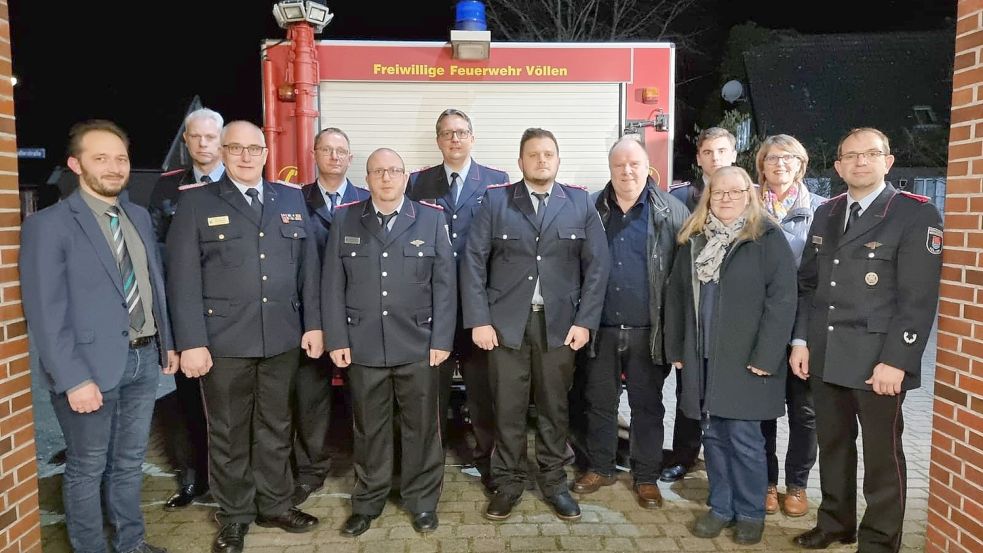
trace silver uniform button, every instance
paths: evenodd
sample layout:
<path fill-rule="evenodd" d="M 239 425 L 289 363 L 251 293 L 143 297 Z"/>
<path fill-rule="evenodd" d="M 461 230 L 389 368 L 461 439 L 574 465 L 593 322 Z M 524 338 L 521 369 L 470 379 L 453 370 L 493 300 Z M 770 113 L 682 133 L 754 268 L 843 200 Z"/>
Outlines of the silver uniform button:
<path fill-rule="evenodd" d="M 837 265 L 840 263 L 839 259 L 834 259 L 833 262 L 836 266 Z"/>
<path fill-rule="evenodd" d="M 382 291 L 382 296 L 388 296 L 388 292 L 386 291 Z"/>
<path fill-rule="evenodd" d="M 868 254 L 868 258 L 874 258 L 875 256 L 876 255 L 872 252 L 871 252 L 869 253 Z"/>
<path fill-rule="evenodd" d="M 295 232 L 294 234 L 293 232 L 293 236 L 295 239 L 298 235 L 299 234 Z"/>
<path fill-rule="evenodd" d="M 388 316 L 388 311 L 383 311 L 382 314 L 384 316 Z"/>
<path fill-rule="evenodd" d="M 213 314 L 213 310 L 212 309 L 208 309 L 208 314 Z"/>
<path fill-rule="evenodd" d="M 384 271 L 380 274 L 382 274 L 382 277 L 387 277 L 388 275 L 389 274 L 385 271 Z"/>
<path fill-rule="evenodd" d="M 834 327 L 832 326 L 828 326 L 828 331 L 833 331 L 834 329 Z"/>
<path fill-rule="evenodd" d="M 264 297 L 265 298 L 262 298 L 263 303 L 267 303 L 268 301 L 268 299 Z"/>
<path fill-rule="evenodd" d="M 260 259 L 265 259 L 265 257 L 266 257 L 264 253 L 261 253 L 260 255 Z"/>
<path fill-rule="evenodd" d="M 265 281 L 269 278 L 265 275 L 263 275 L 262 278 L 263 281 Z"/>
<path fill-rule="evenodd" d="M 351 323 L 349 322 L 351 322 L 351 317 L 347 317 L 347 322 Z"/>
<path fill-rule="evenodd" d="M 352 252 L 351 255 L 352 257 L 356 256 L 356 252 Z"/>
<path fill-rule="evenodd" d="M 388 252 L 383 252 L 381 256 L 385 258 L 388 257 Z"/>
<path fill-rule="evenodd" d="M 831 305 L 829 305 L 828 308 L 830 310 L 835 310 L 835 306 Z"/>
<path fill-rule="evenodd" d="M 533 280 L 533 276 L 528 276 L 528 278 L 527 276 L 528 280 Z"/>
<path fill-rule="evenodd" d="M 259 237 L 264 237 L 265 235 L 265 233 L 263 232 L 259 232 Z"/>
<path fill-rule="evenodd" d="M 834 281 L 830 283 L 831 288 L 836 286 L 836 282 Z"/>
<path fill-rule="evenodd" d="M 502 239 L 507 239 L 508 237 L 508 235 L 507 234 L 503 234 L 502 237 Z"/>
<path fill-rule="evenodd" d="M 418 252 L 418 257 L 422 257 L 424 255 L 423 252 Z"/>
<path fill-rule="evenodd" d="M 455 232 L 456 233 L 452 233 L 452 237 L 455 238 L 459 237 L 457 236 L 459 235 Z"/>
<path fill-rule="evenodd" d="M 570 239 L 576 239 L 576 235 L 575 234 L 571 234 L 573 235 L 570 235 Z"/>
<path fill-rule="evenodd" d="M 458 215 L 457 214 L 453 214 L 451 218 L 456 220 L 458 217 Z"/>
<path fill-rule="evenodd" d="M 540 261 L 542 258 L 541 256 L 537 255 L 536 259 L 538 260 L 536 261 Z"/>
<path fill-rule="evenodd" d="M 218 238 L 221 240 L 223 240 L 225 237 L 225 235 L 223 234 L 219 234 Z"/>

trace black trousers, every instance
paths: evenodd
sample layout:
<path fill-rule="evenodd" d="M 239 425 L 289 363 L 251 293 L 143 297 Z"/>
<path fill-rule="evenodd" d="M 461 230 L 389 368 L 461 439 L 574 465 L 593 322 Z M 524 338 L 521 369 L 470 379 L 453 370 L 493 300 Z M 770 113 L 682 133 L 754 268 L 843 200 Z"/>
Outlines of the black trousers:
<path fill-rule="evenodd" d="M 688 468 L 695 464 L 701 448 L 702 428 L 699 420 L 687 418 L 681 408 L 682 377 L 680 369 L 676 369 L 676 408 L 673 431 L 672 452 L 664 465 L 680 464 Z"/>
<path fill-rule="evenodd" d="M 471 329 L 458 329 L 455 338 L 454 353 L 440 366 L 440 404 L 441 424 L 446 421 L 449 406 L 453 372 L 455 367 L 459 367 L 465 385 L 467 410 L 476 444 L 472 454 L 472 461 L 481 474 L 483 481 L 490 481 L 490 463 L 491 453 L 494 447 L 494 412 L 488 370 L 488 354 L 473 343 Z"/>
<path fill-rule="evenodd" d="M 213 367 L 201 380 L 208 426 L 209 448 L 209 465 L 212 493 L 219 506 L 218 518 L 221 523 L 251 523 L 257 515 L 276 516 L 286 512 L 291 506 L 293 483 L 289 460 L 291 448 L 291 420 L 290 399 L 300 354 L 299 348 L 266 358 L 213 358 Z"/>
<path fill-rule="evenodd" d="M 569 458 L 567 445 L 568 429 L 568 393 L 573 383 L 575 351 L 567 346 L 548 349 L 544 311 L 530 311 L 520 349 L 497 347 L 489 352 L 489 371 L 494 399 L 496 431 L 496 443 L 491 459 L 492 478 L 500 493 L 518 496 L 522 494 L 526 480 L 525 466 L 527 448 L 526 425 L 530 396 L 536 404 L 536 453 L 539 470 L 538 485 L 545 496 L 552 496 L 568 489 L 564 467 Z"/>
<path fill-rule="evenodd" d="M 826 383 L 814 376 L 810 381 L 815 403 L 822 498 L 817 517 L 817 527 L 827 532 L 849 532 L 857 527 L 856 498 L 858 421 L 863 430 L 864 478 L 863 492 L 868 506 L 859 525 L 858 538 L 859 550 L 865 553 L 895 553 L 900 549 L 907 487 L 906 464 L 902 445 L 903 421 L 902 406 L 905 395 L 882 396 L 870 391 L 853 389 Z"/>
<path fill-rule="evenodd" d="M 332 404 L 332 388 L 331 381 L 334 365 L 326 354 L 317 360 L 303 355 L 295 377 L 294 393 L 295 397 L 293 418 L 295 434 L 293 442 L 292 459 L 297 483 L 317 487 L 322 485 L 330 468 L 331 460 L 329 454 L 327 437 L 330 425 Z"/>
<path fill-rule="evenodd" d="M 815 410 L 809 382 L 796 377 L 790 370 L 786 380 L 786 399 L 789 429 L 788 449 L 785 458 L 785 481 L 786 487 L 806 488 L 810 472 L 816 461 L 818 448 L 816 434 Z M 779 463 L 777 453 L 777 420 L 761 421 L 762 432 L 765 438 L 765 447 L 769 484 L 777 484 L 779 477 Z"/>
<path fill-rule="evenodd" d="M 202 400 L 202 392 L 199 379 L 187 377 L 179 370 L 174 376 L 176 388 L 175 395 L 177 412 L 169 434 L 169 438 L 177 466 L 179 486 L 196 485 L 202 486 L 208 484 L 208 450 L 207 427 Z"/>
<path fill-rule="evenodd" d="M 649 349 L 650 328 L 623 329 L 618 327 L 602 327 L 595 335 L 596 358 L 587 360 L 582 370 L 586 370 L 583 395 L 585 399 L 587 430 L 585 443 L 591 470 L 606 476 L 614 475 L 618 440 L 618 410 L 622 384 L 622 374 L 626 378 L 631 417 L 629 441 L 632 474 L 636 483 L 657 483 L 662 466 L 663 424 L 665 409 L 663 403 L 662 388 L 670 367 L 653 363 Z"/>
<path fill-rule="evenodd" d="M 348 369 L 354 416 L 354 443 L 353 460 L 356 483 L 351 497 L 353 513 L 375 516 L 382 512 L 391 488 L 394 458 L 393 427 L 393 413 L 397 402 L 401 438 L 400 487 L 403 506 L 412 513 L 436 510 L 443 479 L 443 452 L 440 441 L 438 417 L 438 392 L 439 370 L 425 361 L 390 367 L 369 367 L 353 364 Z"/>

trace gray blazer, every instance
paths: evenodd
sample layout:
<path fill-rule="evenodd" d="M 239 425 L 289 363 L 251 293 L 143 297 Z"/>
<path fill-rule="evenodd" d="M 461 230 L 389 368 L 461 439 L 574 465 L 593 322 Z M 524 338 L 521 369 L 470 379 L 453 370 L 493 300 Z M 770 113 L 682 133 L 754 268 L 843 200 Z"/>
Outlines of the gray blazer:
<path fill-rule="evenodd" d="M 20 261 L 23 303 L 32 341 L 40 358 L 40 366 L 54 393 L 63 393 L 87 380 L 93 380 L 103 392 L 119 385 L 126 363 L 129 345 L 129 317 L 125 301 L 121 274 L 111 249 L 91 210 L 77 190 L 64 200 L 29 217 L 23 222 Z M 161 364 L 166 365 L 166 350 L 174 349 L 166 303 L 162 264 L 150 216 L 145 209 L 122 198 L 119 205 L 136 228 L 146 251 L 153 298 L 153 314 L 160 338 Z"/>

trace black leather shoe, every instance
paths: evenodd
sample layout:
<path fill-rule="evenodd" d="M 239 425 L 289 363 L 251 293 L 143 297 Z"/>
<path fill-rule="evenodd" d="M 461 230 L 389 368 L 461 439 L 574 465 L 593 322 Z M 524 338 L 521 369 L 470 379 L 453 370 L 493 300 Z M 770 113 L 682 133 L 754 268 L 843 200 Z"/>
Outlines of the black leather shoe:
<path fill-rule="evenodd" d="M 319 522 L 317 518 L 302 511 L 296 508 L 292 508 L 277 516 L 259 516 L 256 520 L 257 525 L 264 527 L 276 527 L 290 533 L 303 533 L 311 531 L 317 526 Z"/>
<path fill-rule="evenodd" d="M 563 491 L 555 495 L 546 498 L 546 500 L 551 506 L 558 517 L 563 520 L 568 521 L 575 521 L 581 519 L 581 511 L 578 504 L 567 491 Z"/>
<path fill-rule="evenodd" d="M 208 492 L 208 485 L 203 485 L 191 484 L 182 487 L 166 501 L 164 508 L 167 511 L 177 510 L 188 506 L 197 498 Z"/>
<path fill-rule="evenodd" d="M 707 511 L 697 518 L 694 524 L 690 529 L 690 533 L 696 537 L 708 539 L 717 537 L 721 533 L 723 529 L 732 526 L 735 522 L 732 520 L 726 520 L 715 515 L 711 512 Z"/>
<path fill-rule="evenodd" d="M 683 478 L 688 473 L 688 468 L 681 464 L 673 464 L 663 469 L 660 476 L 661 481 L 669 483 L 677 481 Z"/>
<path fill-rule="evenodd" d="M 502 521 L 509 518 L 513 507 L 518 503 L 521 496 L 513 496 L 503 492 L 499 491 L 491 498 L 484 513 L 485 518 L 495 521 Z"/>
<path fill-rule="evenodd" d="M 765 524 L 764 520 L 751 521 L 747 520 L 738 520 L 735 525 L 734 530 L 733 539 L 735 543 L 743 545 L 754 545 L 761 541 Z"/>
<path fill-rule="evenodd" d="M 373 516 L 361 514 L 352 514 L 346 521 L 341 531 L 342 535 L 350 537 L 355 537 L 362 534 L 370 528 L 371 522 L 375 517 Z"/>
<path fill-rule="evenodd" d="M 808 531 L 795 537 L 793 541 L 795 544 L 806 549 L 825 549 L 830 545 L 837 542 L 844 544 L 851 544 L 856 542 L 856 532 L 828 533 L 818 527 L 816 527 Z"/>
<path fill-rule="evenodd" d="M 144 542 L 136 549 L 130 553 L 167 553 L 166 549 L 161 547 L 157 547 Z"/>
<path fill-rule="evenodd" d="M 311 494 L 321 489 L 324 485 L 314 485 L 303 483 L 296 485 L 292 497 L 292 505 L 297 506 L 305 502 L 309 498 Z"/>
<path fill-rule="evenodd" d="M 435 511 L 427 511 L 414 514 L 412 521 L 412 525 L 415 531 L 419 533 L 429 533 L 435 531 L 438 526 L 438 518 Z"/>
<path fill-rule="evenodd" d="M 244 523 L 232 523 L 223 525 L 219 533 L 216 537 L 211 548 L 213 553 L 242 553 L 244 545 L 244 537 L 248 531 L 249 525 Z"/>

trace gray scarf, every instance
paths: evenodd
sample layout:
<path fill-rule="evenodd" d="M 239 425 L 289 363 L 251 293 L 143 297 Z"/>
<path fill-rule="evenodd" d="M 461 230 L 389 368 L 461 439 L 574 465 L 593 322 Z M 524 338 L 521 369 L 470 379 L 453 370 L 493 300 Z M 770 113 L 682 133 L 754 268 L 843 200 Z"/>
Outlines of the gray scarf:
<path fill-rule="evenodd" d="M 697 276 L 701 283 L 706 283 L 710 281 L 719 282 L 719 271 L 727 250 L 732 243 L 736 240 L 737 236 L 746 224 L 746 216 L 742 215 L 729 225 L 726 225 L 708 211 L 708 218 L 703 233 L 707 239 L 707 243 L 696 258 L 695 263 L 697 271 Z"/>

